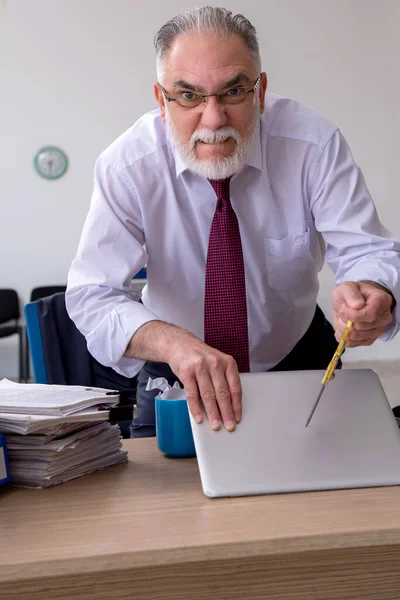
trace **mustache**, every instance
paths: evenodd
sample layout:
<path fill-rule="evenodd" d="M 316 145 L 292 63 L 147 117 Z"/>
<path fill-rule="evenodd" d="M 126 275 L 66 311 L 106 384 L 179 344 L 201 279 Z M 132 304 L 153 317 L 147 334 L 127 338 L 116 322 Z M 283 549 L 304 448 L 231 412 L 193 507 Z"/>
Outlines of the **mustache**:
<path fill-rule="evenodd" d="M 192 134 L 190 141 L 190 147 L 193 148 L 197 142 L 212 143 L 222 143 L 231 138 L 235 140 L 238 144 L 241 140 L 241 137 L 237 130 L 231 127 L 225 127 L 214 131 L 214 130 L 205 129 L 197 130 Z"/>

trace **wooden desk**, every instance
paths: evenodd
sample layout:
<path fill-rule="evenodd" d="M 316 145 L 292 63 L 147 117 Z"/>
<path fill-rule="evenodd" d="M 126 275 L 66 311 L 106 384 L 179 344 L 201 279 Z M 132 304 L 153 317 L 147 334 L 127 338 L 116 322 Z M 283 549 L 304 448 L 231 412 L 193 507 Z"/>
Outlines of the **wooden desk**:
<path fill-rule="evenodd" d="M 42 491 L 0 488 L 0 596 L 2 600 L 147 600 L 233 599 L 304 600 L 371 600 L 400 599 L 400 491 L 399 487 L 226 499 L 208 499 L 202 494 L 196 460 L 165 459 L 157 450 L 154 439 L 125 441 L 130 453 L 130 462 Z"/>

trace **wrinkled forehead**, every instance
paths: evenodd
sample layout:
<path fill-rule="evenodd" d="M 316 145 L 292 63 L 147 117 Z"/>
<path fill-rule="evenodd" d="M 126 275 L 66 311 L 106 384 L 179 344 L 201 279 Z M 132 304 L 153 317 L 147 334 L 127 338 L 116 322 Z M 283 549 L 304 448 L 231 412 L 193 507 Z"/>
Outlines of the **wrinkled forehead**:
<path fill-rule="evenodd" d="M 235 35 L 225 38 L 212 34 L 182 34 L 176 37 L 163 61 L 163 80 L 169 85 L 174 85 L 179 81 L 185 81 L 200 89 L 206 90 L 222 86 L 236 77 L 242 76 L 244 84 L 254 80 L 258 75 L 255 57 L 239 36 Z"/>

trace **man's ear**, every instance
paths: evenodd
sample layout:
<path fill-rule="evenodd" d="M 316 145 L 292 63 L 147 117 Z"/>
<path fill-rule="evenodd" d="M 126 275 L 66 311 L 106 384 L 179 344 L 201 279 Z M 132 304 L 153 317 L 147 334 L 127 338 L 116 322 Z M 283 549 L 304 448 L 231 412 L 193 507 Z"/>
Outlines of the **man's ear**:
<path fill-rule="evenodd" d="M 260 83 L 259 88 L 260 110 L 261 114 L 262 113 L 264 112 L 265 102 L 265 96 L 267 89 L 268 83 L 267 76 L 265 72 L 264 71 L 261 75 Z"/>
<path fill-rule="evenodd" d="M 157 101 L 159 105 L 161 113 L 161 117 L 164 122 L 166 121 L 165 116 L 165 99 L 162 91 L 160 85 L 156 82 L 154 85 L 154 94 Z"/>

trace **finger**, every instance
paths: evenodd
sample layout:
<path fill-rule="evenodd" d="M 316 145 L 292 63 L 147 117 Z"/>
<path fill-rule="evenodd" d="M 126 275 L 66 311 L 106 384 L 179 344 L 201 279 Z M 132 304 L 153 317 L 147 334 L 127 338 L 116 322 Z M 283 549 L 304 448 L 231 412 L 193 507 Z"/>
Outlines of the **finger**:
<path fill-rule="evenodd" d="M 349 348 L 350 347 L 354 347 L 358 345 L 363 345 L 362 343 L 371 339 L 374 340 L 384 334 L 385 330 L 385 324 L 377 327 L 372 327 L 368 324 L 364 324 L 365 328 L 359 328 L 359 324 L 353 326 L 347 338 L 345 346 Z M 337 328 L 335 331 L 335 339 L 339 342 L 343 333 L 344 329 L 346 325 L 345 322 L 339 319 L 336 324 Z"/>
<path fill-rule="evenodd" d="M 236 426 L 236 419 L 232 405 L 231 396 L 228 383 L 225 376 L 225 372 L 219 367 L 211 370 L 211 376 L 212 382 L 215 392 L 217 405 L 223 421 L 225 429 L 232 432 Z"/>
<path fill-rule="evenodd" d="M 392 316 L 391 308 L 392 304 L 392 297 L 388 294 L 379 290 L 375 290 L 367 299 L 367 305 L 368 309 L 372 311 L 372 313 L 376 315 L 376 318 L 382 318 L 386 315 L 390 315 L 391 318 Z"/>
<path fill-rule="evenodd" d="M 226 371 L 226 378 L 229 388 L 231 399 L 232 406 L 235 417 L 236 423 L 240 423 L 242 416 L 242 391 L 241 382 L 236 362 L 233 358 L 228 364 Z"/>
<path fill-rule="evenodd" d="M 343 319 L 349 319 L 355 322 L 361 322 L 363 321 L 372 323 L 378 319 L 391 315 L 391 306 L 392 300 L 390 295 L 380 290 L 375 289 L 366 298 L 366 303 L 364 307 L 359 310 L 353 310 L 353 308 L 342 305 L 338 312 Z"/>
<path fill-rule="evenodd" d="M 221 426 L 221 416 L 218 408 L 215 389 L 214 388 L 212 380 L 208 371 L 202 371 L 197 373 L 197 382 L 202 402 L 204 406 L 210 426 L 215 430 L 219 430 Z"/>
<path fill-rule="evenodd" d="M 351 320 L 355 323 L 360 322 L 373 322 L 377 316 L 374 309 L 370 306 L 366 305 L 362 308 L 358 309 L 354 309 L 343 304 L 338 312 L 339 317 L 345 321 Z"/>
<path fill-rule="evenodd" d="M 201 423 L 203 419 L 203 415 L 200 395 L 198 387 L 196 378 L 192 376 L 186 379 L 182 378 L 182 382 L 186 391 L 186 397 L 189 409 L 194 418 L 197 423 Z"/>
<path fill-rule="evenodd" d="M 341 323 L 345 322 L 336 310 L 333 310 L 333 320 L 334 328 L 335 330 L 339 327 Z"/>
<path fill-rule="evenodd" d="M 367 303 L 373 305 L 375 304 L 385 308 L 386 307 L 391 313 L 393 306 L 394 298 L 390 290 L 381 285 L 370 282 L 359 282 L 359 286 L 361 292 L 365 298 Z"/>
<path fill-rule="evenodd" d="M 333 308 L 339 312 L 343 308 L 343 304 L 350 309 L 357 311 L 361 309 L 365 306 L 365 300 L 356 282 L 344 282 L 335 288 L 333 292 Z"/>
<path fill-rule="evenodd" d="M 386 315 L 378 319 L 374 323 L 368 322 L 355 322 L 352 329 L 354 331 L 371 331 L 378 328 L 385 328 L 392 321 L 393 317 L 390 313 L 390 315 Z"/>
<path fill-rule="evenodd" d="M 343 321 L 343 319 L 338 316 L 334 310 L 334 321 L 335 339 L 339 342 L 343 334 L 347 322 Z"/>
<path fill-rule="evenodd" d="M 365 341 L 365 340 L 374 339 L 374 340 L 383 335 L 385 331 L 384 326 L 379 328 L 375 328 L 368 330 L 353 330 L 348 337 L 347 340 L 350 344 L 359 344 Z"/>
<path fill-rule="evenodd" d="M 351 340 L 347 340 L 346 347 L 347 348 L 353 348 L 357 347 L 370 346 L 375 342 L 377 338 L 373 337 L 357 342 L 352 342 Z"/>

